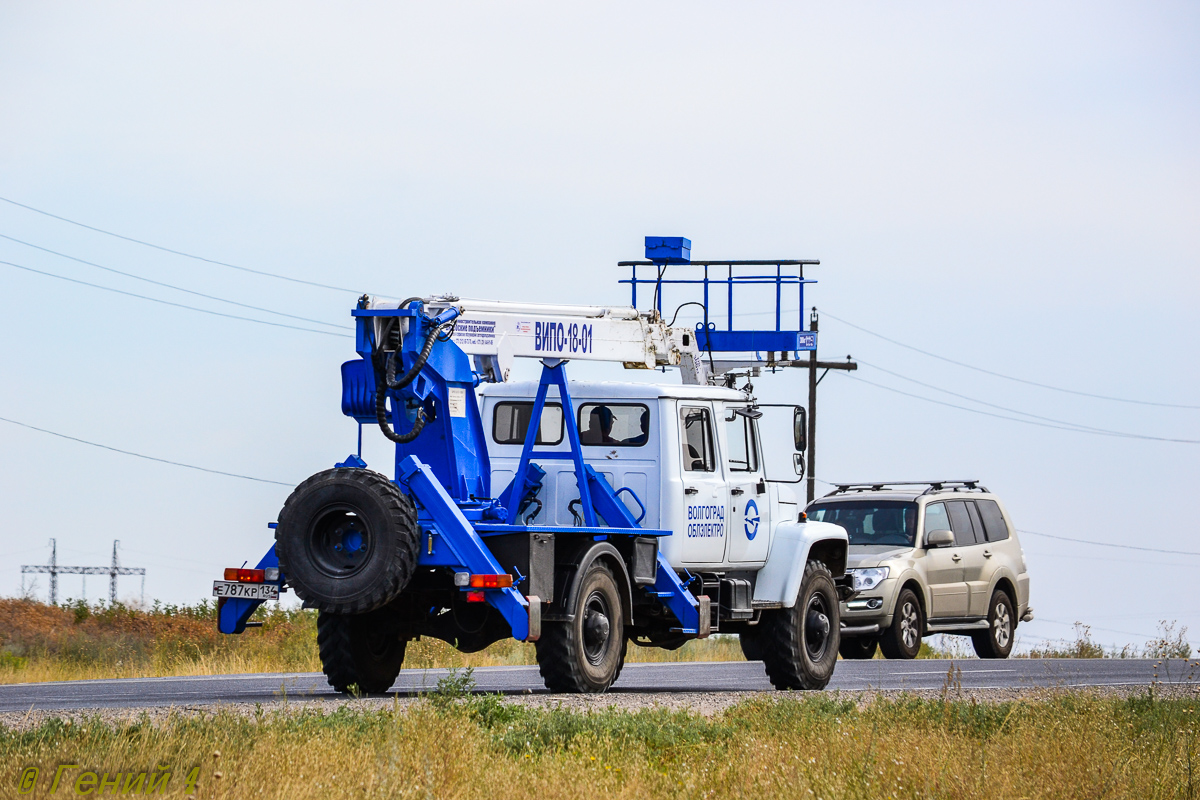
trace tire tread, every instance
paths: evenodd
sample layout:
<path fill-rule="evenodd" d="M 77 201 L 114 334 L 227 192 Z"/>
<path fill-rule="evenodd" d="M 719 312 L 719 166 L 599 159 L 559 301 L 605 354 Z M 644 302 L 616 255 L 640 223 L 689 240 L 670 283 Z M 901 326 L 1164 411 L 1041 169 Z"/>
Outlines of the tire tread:
<path fill-rule="evenodd" d="M 774 687 L 780 690 L 792 689 L 815 690 L 823 689 L 829 681 L 815 680 L 801 668 L 805 656 L 802 638 L 802 626 L 795 621 L 796 610 L 786 608 L 763 614 L 760 624 L 759 644 L 762 660 L 768 677 Z M 808 561 L 805 566 L 805 573 L 801 585 L 802 589 L 818 576 L 825 576 L 832 585 L 833 578 L 828 566 L 818 561 Z M 832 622 L 835 626 L 839 623 L 835 618 Z M 834 598 L 836 612 L 836 591 Z M 831 635 L 836 635 L 836 627 Z"/>
<path fill-rule="evenodd" d="M 289 558 L 284 524 L 292 510 L 303 496 L 325 484 L 336 482 L 355 484 L 382 502 L 389 521 L 386 532 L 393 537 L 393 558 L 387 562 L 385 575 L 366 592 L 337 601 L 317 597 L 300 585 L 291 586 L 309 607 L 334 614 L 356 614 L 368 612 L 388 603 L 403 591 L 415 570 L 419 556 L 420 534 L 415 505 L 411 499 L 383 475 L 372 470 L 352 468 L 335 468 L 312 475 L 296 487 L 286 501 L 279 515 L 279 524 L 275 530 L 277 555 L 282 573 L 287 577 Z"/>

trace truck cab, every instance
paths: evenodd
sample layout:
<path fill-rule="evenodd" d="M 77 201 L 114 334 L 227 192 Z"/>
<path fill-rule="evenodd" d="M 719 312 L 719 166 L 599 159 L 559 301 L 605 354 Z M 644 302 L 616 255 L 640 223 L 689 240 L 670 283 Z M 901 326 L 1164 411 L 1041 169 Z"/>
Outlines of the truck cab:
<path fill-rule="evenodd" d="M 760 407 L 749 392 L 718 386 L 661 385 L 620 382 L 571 382 L 571 398 L 585 462 L 605 479 L 642 527 L 670 533 L 659 538 L 659 550 L 670 565 L 699 575 L 711 605 L 710 631 L 739 632 L 752 639 L 762 611 L 790 605 L 794 597 L 787 579 L 796 574 L 794 561 L 802 552 L 826 564 L 839 587 L 845 586 L 846 540 L 842 528 L 822 522 L 800 523 L 799 479 L 792 466 L 796 461 L 794 426 L 804 427 L 804 410 L 789 406 Z M 483 385 L 478 390 L 494 486 L 509 485 L 518 469 L 539 384 L 533 381 Z M 544 472 L 539 493 L 521 520 L 530 527 L 580 527 L 579 488 L 572 463 L 565 458 L 537 462 Z M 562 404 L 546 401 L 537 440 L 541 451 L 568 455 L 570 450 Z M 774 550 L 778 565 L 765 571 Z"/>

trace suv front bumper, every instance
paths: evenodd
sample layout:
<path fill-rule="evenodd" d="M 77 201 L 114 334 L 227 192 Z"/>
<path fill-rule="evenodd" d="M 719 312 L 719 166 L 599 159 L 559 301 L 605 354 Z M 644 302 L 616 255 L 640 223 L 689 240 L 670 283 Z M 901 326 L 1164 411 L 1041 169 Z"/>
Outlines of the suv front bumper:
<path fill-rule="evenodd" d="M 841 635 L 848 637 L 875 635 L 889 627 L 892 621 L 896 588 L 896 580 L 890 577 L 868 591 L 859 594 L 840 604 Z"/>

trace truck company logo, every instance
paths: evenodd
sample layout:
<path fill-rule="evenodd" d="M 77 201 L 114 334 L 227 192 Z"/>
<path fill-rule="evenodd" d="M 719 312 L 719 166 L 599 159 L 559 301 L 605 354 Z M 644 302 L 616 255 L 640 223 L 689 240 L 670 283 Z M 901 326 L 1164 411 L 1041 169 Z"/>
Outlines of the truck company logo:
<path fill-rule="evenodd" d="M 745 508 L 744 517 L 744 528 L 747 539 L 752 541 L 756 536 L 758 531 L 760 520 L 759 510 L 754 500 L 748 500 Z"/>
<path fill-rule="evenodd" d="M 692 538 L 706 538 L 723 537 L 725 530 L 725 507 L 721 505 L 689 505 L 687 511 L 688 520 L 687 537 Z"/>
<path fill-rule="evenodd" d="M 589 324 L 567 324 L 551 322 L 534 322 L 534 351 L 585 353 L 592 352 L 593 325 Z"/>

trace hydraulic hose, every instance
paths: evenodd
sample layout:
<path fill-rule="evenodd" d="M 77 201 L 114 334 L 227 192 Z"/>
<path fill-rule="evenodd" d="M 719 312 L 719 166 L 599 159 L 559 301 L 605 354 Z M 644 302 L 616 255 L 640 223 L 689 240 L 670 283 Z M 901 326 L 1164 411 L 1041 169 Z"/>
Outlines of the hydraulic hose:
<path fill-rule="evenodd" d="M 438 341 L 441 331 L 441 327 L 434 327 L 430 331 L 420 352 L 410 368 L 399 380 L 395 380 L 395 353 L 389 354 L 386 358 L 385 376 L 386 380 L 385 384 L 387 388 L 392 390 L 404 388 L 414 380 L 424 366 L 434 345 Z"/>
<path fill-rule="evenodd" d="M 434 345 L 438 340 L 442 325 L 431 329 L 420 352 L 410 368 L 399 380 L 395 380 L 395 368 L 394 353 L 387 355 L 383 375 L 379 375 L 378 364 L 376 371 L 376 420 L 381 431 L 389 440 L 399 444 L 403 444 L 413 441 L 419 436 L 425 425 L 424 409 L 418 409 L 416 420 L 411 430 L 403 434 L 396 433 L 392 428 L 387 418 L 386 401 L 387 391 L 401 389 L 413 382 L 425 364 Z"/>
<path fill-rule="evenodd" d="M 425 425 L 424 409 L 418 409 L 416 420 L 411 430 L 404 434 L 397 434 L 392 428 L 387 418 L 386 401 L 387 386 L 380 384 L 377 389 L 376 404 L 376 417 L 379 428 L 386 438 L 398 444 L 403 444 L 413 441 L 419 436 Z"/>

